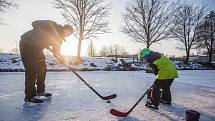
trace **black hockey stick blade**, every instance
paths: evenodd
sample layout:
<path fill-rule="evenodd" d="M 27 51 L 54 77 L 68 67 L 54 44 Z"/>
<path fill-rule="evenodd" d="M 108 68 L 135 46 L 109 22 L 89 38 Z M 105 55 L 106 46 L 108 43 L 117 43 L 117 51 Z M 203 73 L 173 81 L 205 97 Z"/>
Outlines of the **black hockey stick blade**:
<path fill-rule="evenodd" d="M 111 109 L 110 112 L 112 115 L 119 117 L 127 117 L 128 116 L 130 112 L 121 112 L 114 109 Z"/>
<path fill-rule="evenodd" d="M 117 94 L 114 94 L 109 96 L 103 97 L 101 98 L 104 100 L 108 100 L 113 99 L 117 97 Z"/>

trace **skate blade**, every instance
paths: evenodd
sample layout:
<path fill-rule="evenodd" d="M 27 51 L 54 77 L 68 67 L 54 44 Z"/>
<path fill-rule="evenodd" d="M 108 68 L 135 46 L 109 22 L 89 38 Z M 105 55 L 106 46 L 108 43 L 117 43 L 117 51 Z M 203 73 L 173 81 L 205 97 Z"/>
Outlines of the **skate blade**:
<path fill-rule="evenodd" d="M 146 104 L 145 106 L 151 109 L 160 110 L 158 109 L 160 108 L 156 107 L 149 105 Z"/>
<path fill-rule="evenodd" d="M 23 105 L 23 107 L 32 108 L 37 107 L 42 105 L 44 103 L 35 103 L 29 102 L 25 102 Z"/>
<path fill-rule="evenodd" d="M 44 101 L 52 99 L 51 98 L 51 96 L 35 96 L 36 99 L 44 100 Z"/>
<path fill-rule="evenodd" d="M 44 100 L 49 100 L 53 97 L 51 96 L 46 96 L 46 99 Z"/>

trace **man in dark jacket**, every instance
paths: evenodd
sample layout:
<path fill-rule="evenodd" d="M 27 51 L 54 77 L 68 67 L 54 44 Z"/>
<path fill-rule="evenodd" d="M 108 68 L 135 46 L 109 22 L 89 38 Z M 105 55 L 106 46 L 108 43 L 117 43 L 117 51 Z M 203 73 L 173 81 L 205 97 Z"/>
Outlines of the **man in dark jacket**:
<path fill-rule="evenodd" d="M 45 57 L 43 51 L 45 48 L 51 50 L 55 56 L 57 56 L 60 62 L 63 62 L 64 60 L 60 53 L 60 48 L 62 43 L 65 38 L 66 37 L 72 34 L 73 30 L 73 28 L 69 25 L 63 25 L 65 26 L 60 25 L 55 22 L 48 20 L 39 20 L 32 22 L 33 29 L 23 34 L 21 37 L 20 44 L 19 42 L 21 56 L 25 70 L 25 102 L 42 103 L 46 98 L 51 96 L 53 94 L 45 92 L 45 85 L 46 71 L 47 69 L 45 61 Z"/>
<path fill-rule="evenodd" d="M 172 62 L 172 61 L 167 58 L 163 55 L 157 52 L 151 51 L 150 49 L 146 48 L 145 48 L 141 50 L 139 54 L 140 59 L 149 64 L 147 65 L 152 68 L 153 73 L 156 75 L 156 79 L 153 84 L 152 89 L 149 93 L 149 98 L 146 103 L 146 106 L 149 107 L 153 108 L 158 109 L 159 103 L 161 102 L 167 104 L 171 104 L 172 98 L 171 100 L 171 96 L 170 87 L 174 79 L 178 77 L 178 75 L 176 67 Z M 162 90 L 162 94 L 161 96 L 160 90 Z"/>

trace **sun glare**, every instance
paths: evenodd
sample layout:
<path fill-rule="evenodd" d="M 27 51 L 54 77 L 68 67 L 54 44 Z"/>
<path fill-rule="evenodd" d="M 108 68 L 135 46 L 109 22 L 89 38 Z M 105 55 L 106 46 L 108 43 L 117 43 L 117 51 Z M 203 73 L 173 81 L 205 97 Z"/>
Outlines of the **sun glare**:
<path fill-rule="evenodd" d="M 61 54 L 65 56 L 75 56 L 77 55 L 78 45 L 78 41 L 73 35 L 71 36 L 70 36 L 66 38 L 66 42 L 63 42 L 61 46 Z M 88 40 L 84 40 L 82 43 L 81 48 L 81 56 L 87 56 L 87 49 L 89 45 L 89 41 Z M 98 49 L 102 46 L 103 42 L 93 40 L 94 43 L 93 43 L 95 47 L 95 50 L 96 48 L 98 52 L 100 50 Z"/>
<path fill-rule="evenodd" d="M 69 38 L 65 39 L 68 41 L 62 43 L 61 48 L 61 54 L 65 56 L 75 56 L 77 52 L 77 47 L 74 41 L 71 41 L 73 40 Z"/>

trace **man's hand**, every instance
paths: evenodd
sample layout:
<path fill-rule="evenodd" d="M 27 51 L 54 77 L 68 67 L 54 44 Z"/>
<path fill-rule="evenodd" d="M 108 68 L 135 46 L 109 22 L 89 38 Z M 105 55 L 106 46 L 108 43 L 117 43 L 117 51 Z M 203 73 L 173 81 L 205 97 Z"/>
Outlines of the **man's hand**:
<path fill-rule="evenodd" d="M 57 58 L 58 60 L 61 64 L 65 64 L 65 59 L 63 58 Z"/>
<path fill-rule="evenodd" d="M 63 56 L 59 54 L 56 54 L 58 53 L 53 50 L 54 49 L 48 48 L 53 54 L 54 56 L 61 64 L 65 64 L 65 60 Z"/>
<path fill-rule="evenodd" d="M 57 55 L 53 53 L 55 57 L 59 62 L 59 63 L 64 64 L 66 63 L 64 57 L 60 55 Z"/>

